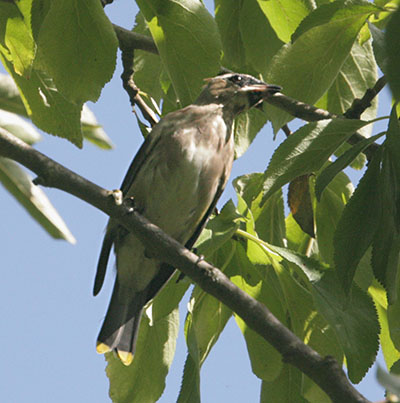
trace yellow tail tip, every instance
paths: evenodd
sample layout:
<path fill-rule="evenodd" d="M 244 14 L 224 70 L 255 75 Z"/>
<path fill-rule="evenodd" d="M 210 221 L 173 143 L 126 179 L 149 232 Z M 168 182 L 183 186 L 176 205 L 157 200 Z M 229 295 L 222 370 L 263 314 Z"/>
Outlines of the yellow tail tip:
<path fill-rule="evenodd" d="M 132 363 L 133 359 L 133 354 L 130 352 L 123 351 L 119 350 L 117 350 L 117 355 L 124 365 L 128 366 Z"/>
<path fill-rule="evenodd" d="M 107 345 L 103 343 L 98 343 L 96 347 L 96 349 L 97 353 L 102 354 L 106 353 L 111 351 L 110 347 Z"/>

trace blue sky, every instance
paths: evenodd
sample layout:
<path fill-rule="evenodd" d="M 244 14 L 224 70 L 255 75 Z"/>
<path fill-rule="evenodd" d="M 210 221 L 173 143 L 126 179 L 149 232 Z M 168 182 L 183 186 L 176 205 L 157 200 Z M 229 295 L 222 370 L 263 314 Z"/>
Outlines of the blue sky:
<path fill-rule="evenodd" d="M 95 352 L 95 341 L 109 301 L 113 279 L 112 269 L 107 275 L 105 287 L 96 299 L 91 294 L 97 260 L 107 216 L 78 199 L 54 189 L 45 190 L 77 239 L 77 245 L 51 239 L 9 194 L 0 186 L 1 216 L 0 246 L 3 278 L 0 284 L 0 303 L 2 359 L 0 365 L 0 401 L 10 403 L 35 402 L 110 402 L 104 357 Z M 141 137 L 126 94 L 120 87 L 120 63 L 113 79 L 104 89 L 100 101 L 90 106 L 116 146 L 113 151 L 103 151 L 87 143 L 82 151 L 61 139 L 46 135 L 37 148 L 50 157 L 99 185 L 109 189 L 117 188 L 141 142 Z M 259 400 L 260 381 L 252 374 L 244 342 L 236 323 L 231 320 L 202 368 L 202 402 L 211 403 L 222 401 L 239 402 L 255 402 Z M 272 152 L 283 138 L 282 132 L 278 136 L 277 141 L 273 144 L 271 125 L 266 125 L 245 156 L 235 162 L 232 178 L 245 173 L 264 170 Z M 178 394 L 186 351 L 183 334 L 181 330 L 175 359 L 167 382 L 167 388 L 160 402 L 166 403 L 175 401 Z M 120 1 L 106 8 L 111 20 L 127 28 L 132 26 L 137 9 L 134 3 Z M 375 382 L 374 369 L 358 387 L 371 401 L 383 398 L 383 389 Z M 229 184 L 221 203 L 234 196 Z M 390 97 L 386 93 L 383 110 L 388 114 Z M 183 325 L 187 296 L 181 305 Z"/>

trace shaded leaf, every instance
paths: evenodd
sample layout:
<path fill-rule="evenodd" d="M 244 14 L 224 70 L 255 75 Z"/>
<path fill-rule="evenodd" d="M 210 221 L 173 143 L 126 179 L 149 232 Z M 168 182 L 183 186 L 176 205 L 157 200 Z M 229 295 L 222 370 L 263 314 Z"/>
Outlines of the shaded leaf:
<path fill-rule="evenodd" d="M 381 198 L 380 191 L 380 171 L 381 153 L 377 152 L 360 182 L 353 195 L 347 204 L 338 224 L 336 230 L 334 237 L 334 260 L 337 273 L 346 292 L 350 291 L 351 286 L 357 266 L 363 256 L 371 244 L 374 237 L 380 221 Z"/>
<path fill-rule="evenodd" d="M 312 290 L 316 305 L 320 313 L 333 328 L 346 357 L 349 378 L 354 383 L 358 383 L 364 376 L 370 367 L 374 362 L 379 348 L 378 335 L 380 330 L 376 312 L 373 302 L 368 295 L 355 286 L 352 287 L 350 301 L 346 297 L 341 286 L 334 273 L 326 273 L 321 279 L 313 284 Z"/>
<path fill-rule="evenodd" d="M 239 27 L 241 10 L 242 6 L 242 1 L 232 0 L 215 0 L 215 20 L 218 26 L 219 31 L 223 48 L 223 55 L 222 64 L 227 67 L 235 71 L 239 71 L 245 66 L 246 62 L 245 51 L 243 45 L 241 33 Z"/>
<path fill-rule="evenodd" d="M 242 4 L 239 19 L 239 26 L 247 63 L 257 72 L 261 72 L 265 75 L 273 57 L 284 43 L 278 38 L 265 15 L 260 8 L 258 2 L 251 0 L 242 0 Z"/>
<path fill-rule="evenodd" d="M 398 9 L 391 17 L 385 31 L 385 47 L 387 54 L 386 74 L 388 79 L 388 81 L 394 97 L 398 101 L 400 101 L 400 43 L 398 39 L 400 36 L 400 9 Z"/>
<path fill-rule="evenodd" d="M 280 287 L 276 277 L 270 267 L 261 265 L 253 266 L 250 262 L 242 245 L 238 244 L 230 265 L 235 268 L 236 274 L 230 275 L 231 281 L 254 298 L 268 306 L 271 311 L 282 323 L 286 323 L 286 316 L 281 302 L 282 296 Z M 235 315 L 235 319 L 245 338 L 253 373 L 261 379 L 268 380 L 273 380 L 280 372 L 282 365 L 281 356 L 268 342 L 247 326 L 247 325 L 239 316 Z M 269 263 L 269 257 L 264 254 L 264 262 Z"/>
<path fill-rule="evenodd" d="M 93 112 L 84 104 L 83 106 L 81 118 L 82 128 L 82 132 L 85 139 L 91 142 L 97 146 L 104 149 L 109 149 L 113 148 L 113 144 L 103 129 L 99 124 Z"/>
<path fill-rule="evenodd" d="M 346 112 L 352 105 L 354 99 L 360 99 L 364 96 L 366 91 L 374 86 L 378 77 L 376 64 L 373 53 L 371 44 L 369 41 L 361 45 L 355 41 L 348 56 L 340 70 L 334 82 L 327 92 L 326 96 L 323 97 L 324 101 L 319 101 L 316 105 L 332 113 L 340 115 Z M 376 97 L 370 106 L 361 114 L 361 120 L 373 120 L 376 116 L 378 103 Z M 372 129 L 372 125 L 361 128 L 360 133 L 368 138 Z M 357 165 L 352 167 L 360 169 L 364 166 L 365 161 L 365 157 L 363 156 L 358 158 Z"/>
<path fill-rule="evenodd" d="M 188 307 L 188 313 L 185 324 L 185 332 L 187 344 L 189 352 L 185 365 L 181 389 L 178 400 L 181 403 L 186 402 L 190 403 L 200 401 L 200 369 L 211 349 L 217 341 L 221 333 L 232 314 L 231 310 L 219 301 L 198 287 L 195 287 L 192 294 Z"/>
<path fill-rule="evenodd" d="M 320 200 L 315 205 L 316 230 L 320 259 L 333 266 L 333 257 L 334 253 L 333 246 L 333 241 L 336 228 L 346 204 L 352 195 L 354 188 L 349 178 L 341 171 L 327 186 Z"/>
<path fill-rule="evenodd" d="M 286 364 L 285 363 L 278 377 L 271 381 L 262 381 L 260 403 L 280 402 L 281 403 L 290 403 L 294 402 L 299 403 L 308 403 L 308 400 L 302 397 L 303 377 L 302 373 L 296 367 Z"/>
<path fill-rule="evenodd" d="M 373 24 L 369 23 L 368 25 L 372 36 L 373 41 L 372 42 L 375 59 L 379 67 L 385 75 L 388 61 L 388 57 L 386 49 L 385 36 L 384 32 Z"/>
<path fill-rule="evenodd" d="M 236 159 L 243 155 L 250 145 L 256 136 L 267 121 L 266 115 L 259 110 L 253 108 L 246 112 L 241 114 L 236 118 L 234 126 L 235 154 L 235 159 Z"/>
<path fill-rule="evenodd" d="M 366 138 L 350 148 L 340 156 L 337 160 L 330 164 L 318 175 L 316 180 L 315 191 L 318 202 L 319 201 L 322 193 L 327 185 L 333 180 L 336 175 L 344 169 L 356 158 L 358 154 L 364 150 L 371 144 L 386 133 L 382 132 L 370 138 Z"/>
<path fill-rule="evenodd" d="M 392 304 L 398 299 L 398 280 L 400 245 L 400 234 L 396 224 L 397 207 L 398 201 L 396 198 L 395 191 L 400 177 L 396 176 L 393 170 L 391 158 L 386 151 L 383 155 L 382 168 L 379 190 L 381 193 L 381 214 L 377 230 L 373 240 L 372 251 L 372 265 L 374 273 L 376 277 L 386 289 L 389 303 Z"/>
<path fill-rule="evenodd" d="M 356 131 L 369 123 L 358 120 L 342 119 L 334 119 L 310 123 L 302 127 L 297 131 L 289 136 L 276 150 L 265 173 L 265 180 L 263 184 L 264 201 L 275 191 L 298 176 L 318 171 L 328 159 L 331 154 Z"/>
<path fill-rule="evenodd" d="M 28 122 L 17 115 L 0 109 L 0 127 L 5 129 L 12 134 L 29 144 L 35 143 L 41 140 L 41 136 L 34 126 L 29 122 Z"/>
<path fill-rule="evenodd" d="M 218 215 L 212 217 L 207 224 L 206 228 L 202 232 L 195 245 L 198 254 L 203 255 L 207 258 L 211 255 L 233 236 L 233 235 L 239 227 L 241 221 L 244 221 L 244 217 L 237 211 L 232 201 L 230 199 L 224 206 Z"/>
<path fill-rule="evenodd" d="M 23 116 L 28 116 L 24 105 L 22 101 L 17 87 L 10 75 L 0 73 L 0 109 Z"/>
<path fill-rule="evenodd" d="M 261 201 L 263 195 L 258 192 L 264 180 L 264 175 L 261 173 L 253 173 L 237 177 L 233 182 L 236 191 L 245 202 L 250 209 L 255 223 L 255 231 L 261 239 L 272 244 L 280 246 L 284 246 L 285 232 L 285 223 L 283 199 L 282 192 L 277 192 L 268 199 L 266 203 L 262 204 Z"/>
<path fill-rule="evenodd" d="M 25 172 L 22 168 L 13 161 L 5 158 L 0 158 L 0 181 L 3 185 L 21 204 L 36 221 L 53 237 L 57 239 L 63 239 L 73 244 L 77 242 L 64 222 L 50 202 L 44 192 L 37 186 L 32 183 L 32 177 Z"/>
<path fill-rule="evenodd" d="M 400 396 L 400 376 L 398 375 L 391 374 L 385 371 L 378 365 L 377 369 L 376 378 L 380 385 L 382 385 L 386 390 L 386 391 L 395 395 L 398 397 Z"/>
<path fill-rule="evenodd" d="M 288 203 L 293 217 L 305 233 L 315 238 L 314 227 L 314 216 L 309 186 L 309 175 L 303 175 L 296 178 L 290 182 L 288 192 Z"/>

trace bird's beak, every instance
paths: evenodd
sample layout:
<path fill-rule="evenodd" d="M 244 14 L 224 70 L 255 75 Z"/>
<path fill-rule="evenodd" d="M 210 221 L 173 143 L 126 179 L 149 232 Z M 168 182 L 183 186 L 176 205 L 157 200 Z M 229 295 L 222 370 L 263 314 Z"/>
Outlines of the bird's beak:
<path fill-rule="evenodd" d="M 277 85 L 270 85 L 265 83 L 261 83 L 259 84 L 251 84 L 241 88 L 240 91 L 247 92 L 261 93 L 263 96 L 263 98 L 273 94 L 281 91 L 282 87 L 281 87 Z"/>
<path fill-rule="evenodd" d="M 259 109 L 262 109 L 263 100 L 281 90 L 281 87 L 276 85 L 271 85 L 261 82 L 257 83 L 253 83 L 246 85 L 238 90 L 248 94 L 249 101 L 252 106 Z"/>

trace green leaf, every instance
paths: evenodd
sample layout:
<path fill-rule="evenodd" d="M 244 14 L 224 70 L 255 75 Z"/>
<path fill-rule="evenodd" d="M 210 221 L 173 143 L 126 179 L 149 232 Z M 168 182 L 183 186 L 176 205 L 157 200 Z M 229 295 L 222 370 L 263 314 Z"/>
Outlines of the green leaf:
<path fill-rule="evenodd" d="M 333 328 L 346 357 L 349 378 L 354 383 L 358 383 L 363 377 L 370 367 L 374 362 L 379 346 L 378 340 L 379 328 L 376 311 L 372 301 L 369 296 L 357 287 L 353 286 L 351 290 L 351 300 L 349 301 L 334 273 L 326 273 L 320 280 L 314 283 L 312 291 L 316 306 L 319 312 Z"/>
<path fill-rule="evenodd" d="M 285 219 L 286 233 L 287 244 L 288 248 L 292 250 L 304 254 L 302 255 L 311 254 L 310 247 L 312 251 L 314 245 L 316 244 L 312 238 L 307 234 L 303 232 L 290 213 Z"/>
<path fill-rule="evenodd" d="M 164 93 L 161 84 L 161 75 L 164 74 L 163 66 L 159 55 L 156 55 L 146 51 L 135 49 L 134 54 L 134 80 L 140 91 L 145 93 L 148 96 L 143 98 L 147 101 L 150 95 L 159 105 Z M 150 31 L 146 24 L 142 13 L 138 12 L 136 16 L 136 23 L 133 31 L 151 37 Z"/>
<path fill-rule="evenodd" d="M 165 387 L 165 379 L 174 356 L 179 326 L 179 319 L 178 304 L 188 286 L 187 282 L 176 282 L 178 273 L 166 286 L 147 308 L 142 317 L 136 351 L 133 362 L 130 366 L 123 365 L 120 360 L 114 357 L 112 353 L 106 354 L 107 366 L 106 373 L 110 380 L 110 396 L 113 402 L 122 403 L 152 403 L 158 400 Z"/>
<path fill-rule="evenodd" d="M 316 231 L 320 257 L 323 261 L 333 266 L 333 257 L 334 253 L 333 248 L 333 241 L 336 228 L 346 204 L 352 195 L 354 188 L 347 175 L 342 172 L 340 172 L 327 186 L 320 200 L 315 205 Z"/>
<path fill-rule="evenodd" d="M 308 289 L 311 288 L 308 282 L 299 280 L 298 272 L 292 273 L 286 269 L 276 271 L 285 296 L 288 315 L 290 319 L 290 329 L 308 345 L 320 354 L 324 356 L 328 355 L 336 358 L 341 363 L 343 359 L 343 353 L 331 326 L 326 321 L 316 310 L 312 296 Z M 301 392 L 297 395 L 305 397 L 312 401 L 325 402 L 327 397 L 317 385 L 302 374 Z"/>
<path fill-rule="evenodd" d="M 367 2 L 338 2 L 341 7 L 334 8 L 330 5 L 323 5 L 311 13 L 308 18 L 312 18 L 313 14 L 326 7 L 330 7 L 333 11 L 327 19 L 321 19 L 319 24 L 303 32 L 294 43 L 285 45 L 274 57 L 266 78 L 268 82 L 272 82 L 282 86 L 286 95 L 313 105 L 332 85 L 348 56 L 359 31 L 371 13 L 376 11 L 377 7 Z M 270 118 L 276 131 L 293 118 L 285 112 L 273 107 L 268 110 Z"/>
<path fill-rule="evenodd" d="M 201 234 L 195 245 L 197 253 L 206 257 L 210 256 L 226 242 L 231 239 L 233 235 L 239 227 L 241 221 L 245 219 L 236 209 L 232 201 L 230 199 L 224 206 L 218 215 L 212 217 L 208 222 L 206 227 Z"/>
<path fill-rule="evenodd" d="M 244 49 L 239 25 L 240 21 L 240 15 L 242 6 L 241 1 L 233 0 L 215 0 L 215 20 L 218 26 L 223 48 L 223 55 L 222 64 L 228 68 L 238 72 L 246 65 L 245 51 Z"/>
<path fill-rule="evenodd" d="M 50 202 L 44 192 L 37 186 L 32 183 L 32 177 L 25 172 L 22 168 L 13 161 L 5 158 L 0 158 L 0 181 L 3 185 L 21 204 L 34 219 L 54 238 L 59 239 L 63 239 L 73 244 L 77 242 L 64 222 Z"/>
<path fill-rule="evenodd" d="M 396 361 L 400 359 L 400 352 L 396 348 L 390 336 L 390 333 L 388 319 L 388 310 L 385 290 L 375 282 L 375 284 L 369 288 L 369 293 L 372 297 L 374 301 L 377 310 L 379 322 L 381 330 L 380 335 L 380 342 L 383 354 L 387 367 L 391 368 Z"/>
<path fill-rule="evenodd" d="M 30 10 L 33 0 L 25 0 L 14 3 L 12 2 L 0 2 L 0 26 L 2 27 L 0 31 L 0 51 L 7 60 L 11 62 L 16 73 L 22 76 L 29 77 L 30 72 L 35 54 L 36 48 L 33 39 L 30 24 Z"/>
<path fill-rule="evenodd" d="M 385 31 L 385 46 L 387 54 L 387 58 L 386 73 L 390 87 L 392 91 L 394 97 L 398 102 L 400 99 L 400 43 L 398 39 L 400 36 L 400 8 L 397 11 L 393 13 Z"/>
<path fill-rule="evenodd" d="M 387 313 L 388 323 L 391 340 L 398 351 L 400 351 L 400 298 L 395 303 L 387 307 Z"/>
<path fill-rule="evenodd" d="M 180 392 L 176 403 L 200 403 L 200 373 L 198 364 L 195 361 L 190 354 L 188 354 L 184 365 L 184 369 Z"/>
<path fill-rule="evenodd" d="M 0 74 L 0 109 L 10 112 L 18 114 L 23 116 L 27 116 L 26 110 L 19 93 L 18 88 L 13 80 L 9 74 Z"/>
<path fill-rule="evenodd" d="M 265 75 L 271 62 L 272 58 L 282 46 L 283 42 L 278 38 L 265 15 L 260 8 L 258 2 L 251 0 L 242 0 L 242 2 L 239 18 L 239 27 L 245 53 L 246 57 L 246 63 L 250 65 L 255 71 L 260 72 Z"/>
<path fill-rule="evenodd" d="M 285 237 L 285 226 L 284 209 L 282 192 L 277 192 L 268 199 L 266 203 L 261 204 L 262 195 L 258 192 L 264 180 L 264 175 L 261 173 L 251 173 L 236 178 L 233 183 L 236 191 L 243 199 L 251 210 L 255 225 L 255 231 L 262 240 L 278 246 L 283 246 Z"/>
<path fill-rule="evenodd" d="M 185 365 L 181 389 L 178 400 L 179 403 L 187 402 L 190 403 L 200 401 L 200 368 L 211 350 L 232 314 L 231 310 L 219 301 L 198 287 L 195 287 L 192 294 L 188 309 L 188 313 L 185 324 L 185 332 L 189 353 Z"/>
<path fill-rule="evenodd" d="M 240 114 L 236 119 L 234 124 L 235 154 L 235 159 L 241 157 L 249 147 L 256 136 L 267 121 L 267 116 L 257 109 L 252 109 L 244 113 Z"/>
<path fill-rule="evenodd" d="M 386 70 L 388 61 L 388 57 L 386 49 L 385 36 L 384 32 L 373 24 L 369 23 L 368 25 L 372 36 L 373 41 L 372 42 L 374 54 L 377 64 L 384 74 L 386 74 Z"/>
<path fill-rule="evenodd" d="M 284 0 L 278 1 L 274 0 L 270 1 L 266 0 L 258 0 L 258 4 L 268 19 L 270 23 L 280 40 L 287 42 L 290 40 L 291 36 L 303 19 L 312 9 L 310 3 L 305 1 L 291 0 Z"/>
<path fill-rule="evenodd" d="M 303 396 L 302 398 L 303 380 L 303 376 L 299 369 L 285 363 L 278 377 L 271 381 L 263 381 L 261 389 L 260 403 L 280 402 L 281 403 L 290 403 L 294 402 L 299 403 L 309 403 Z"/>
<path fill-rule="evenodd" d="M 188 402 L 200 402 L 200 369 L 205 360 L 218 339 L 232 313 L 230 310 L 213 297 L 209 295 L 196 286 L 193 291 L 189 305 L 189 310 L 185 324 L 185 334 L 189 352 L 185 364 L 181 388 L 178 400 L 179 403 Z M 229 264 L 236 250 L 236 242 L 230 241 L 225 243 L 211 254 L 207 255 L 207 260 L 211 262 L 229 275 L 230 268 Z"/>
<path fill-rule="evenodd" d="M 219 62 L 221 50 L 221 42 L 215 21 L 199 0 L 185 0 L 178 2 L 171 0 L 138 0 L 137 3 L 146 20 L 153 38 L 158 48 L 164 67 L 168 73 L 176 93 L 182 106 L 188 105 L 194 101 L 200 91 L 202 84 L 202 78 L 215 76 L 220 68 Z"/>
<path fill-rule="evenodd" d="M 393 163 L 387 150 L 383 153 L 382 170 L 380 185 L 378 189 L 381 193 L 381 213 L 380 218 L 375 236 L 373 240 L 372 255 L 372 265 L 374 274 L 387 291 L 388 302 L 392 304 L 398 299 L 398 277 L 399 265 L 400 243 L 400 235 L 396 220 L 398 213 L 398 202 L 399 198 L 395 194 L 398 187 L 400 177 L 396 176 L 393 170 Z"/>
<path fill-rule="evenodd" d="M 53 1 L 40 29 L 38 40 L 38 55 L 35 63 L 46 71 L 53 79 L 56 87 L 69 101 L 80 104 L 88 100 L 96 101 L 100 95 L 101 89 L 112 77 L 115 67 L 118 42 L 111 23 L 105 15 L 100 2 L 96 0 L 82 0 L 78 2 L 72 2 L 68 0 Z M 60 47 L 60 38 L 64 39 Z"/>
<path fill-rule="evenodd" d="M 0 109 L 0 127 L 5 129 L 12 134 L 29 144 L 35 143 L 41 140 L 41 136 L 34 126 L 29 122 L 28 122 L 17 115 Z"/>
<path fill-rule="evenodd" d="M 385 287 L 387 291 L 389 304 L 393 304 L 397 299 L 399 276 L 398 277 L 399 265 L 400 241 L 400 210 L 399 206 L 400 198 L 400 188 L 399 184 L 400 178 L 400 126 L 396 111 L 396 104 L 392 109 L 387 135 L 387 138 L 383 146 L 384 147 L 380 185 L 379 189 L 382 197 L 382 201 L 381 216 L 378 229 L 375 237 L 373 243 L 372 264 L 375 276 Z"/>
<path fill-rule="evenodd" d="M 351 106 L 355 99 L 361 99 L 365 94 L 365 92 L 374 86 L 377 80 L 377 67 L 374 58 L 371 44 L 369 41 L 361 45 L 356 40 L 351 49 L 350 53 L 339 72 L 334 82 L 324 98 L 324 102 L 318 102 L 317 106 L 327 110 L 332 113 L 340 115 L 347 111 Z M 371 106 L 367 108 L 361 116 L 361 120 L 373 120 L 376 116 L 378 103 L 376 97 L 372 102 Z M 369 137 L 373 125 L 361 129 L 360 133 L 367 137 Z M 358 165 L 364 166 L 365 158 Z"/>
<path fill-rule="evenodd" d="M 103 129 L 99 124 L 93 112 L 84 103 L 81 118 L 82 128 L 82 132 L 85 139 L 91 142 L 97 146 L 103 149 L 109 149 L 113 148 L 113 144 Z"/>
<path fill-rule="evenodd" d="M 335 119 L 316 122 L 307 124 L 291 135 L 280 145 L 273 155 L 269 165 L 265 173 L 265 180 L 263 185 L 264 201 L 278 189 L 295 178 L 302 175 L 318 171 L 328 159 L 331 154 L 356 131 L 369 123 L 358 120 L 342 119 Z"/>
<path fill-rule="evenodd" d="M 377 152 L 364 175 L 345 209 L 337 226 L 334 238 L 334 260 L 336 269 L 345 291 L 349 293 L 355 273 L 358 264 L 372 242 L 380 221 L 381 198 L 380 191 L 380 171 L 381 153 Z"/>
<path fill-rule="evenodd" d="M 283 307 L 281 303 L 282 297 L 280 286 L 272 269 L 269 267 L 259 265 L 255 268 L 250 262 L 242 245 L 238 244 L 236 248 L 236 252 L 230 264 L 235 268 L 237 274 L 230 276 L 231 281 L 251 296 L 266 305 L 271 311 L 282 323 L 286 323 L 286 317 Z M 246 324 L 239 316 L 235 315 L 235 319 L 245 338 L 253 373 L 261 379 L 271 381 L 277 377 L 281 370 L 282 366 L 281 356 L 275 349 L 260 336 L 246 325 Z M 265 254 L 265 261 L 268 262 L 269 258 Z"/>
<path fill-rule="evenodd" d="M 16 74 L 11 65 L 6 59 L 2 58 L 5 67 L 13 78 L 20 91 L 22 100 L 29 115 L 36 126 L 45 131 L 67 139 L 78 147 L 82 147 L 82 139 L 80 118 L 82 105 L 78 105 L 69 101 L 59 92 L 50 78 L 40 71 L 33 69 L 29 80 Z"/>
<path fill-rule="evenodd" d="M 315 190 L 316 196 L 318 201 L 320 201 L 322 193 L 328 184 L 333 180 L 335 176 L 349 165 L 357 157 L 359 153 L 364 151 L 367 147 L 385 134 L 386 133 L 382 132 L 370 138 L 366 138 L 350 148 L 345 152 L 333 163 L 328 165 L 318 176 L 316 181 Z"/>

